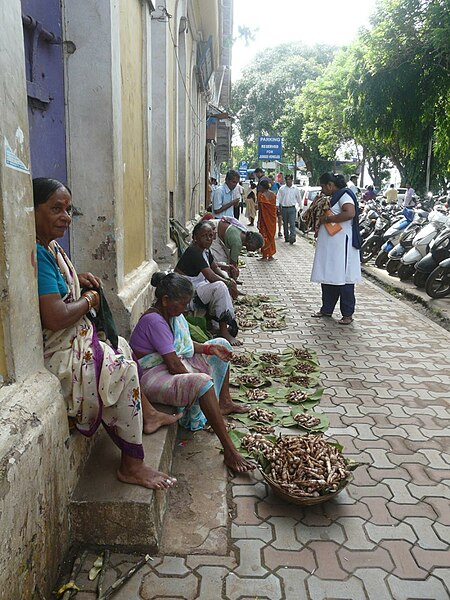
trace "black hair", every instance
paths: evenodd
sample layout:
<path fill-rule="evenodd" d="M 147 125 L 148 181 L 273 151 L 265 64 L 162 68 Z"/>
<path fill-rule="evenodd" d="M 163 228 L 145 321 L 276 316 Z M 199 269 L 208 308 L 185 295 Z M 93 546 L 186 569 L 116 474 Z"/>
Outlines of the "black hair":
<path fill-rule="evenodd" d="M 176 273 L 157 272 L 153 274 L 151 281 L 151 285 L 156 288 L 155 293 L 156 298 L 159 299 L 166 295 L 172 300 L 181 300 L 193 296 L 194 290 L 193 286 L 190 280 L 184 276 Z"/>
<path fill-rule="evenodd" d="M 284 177 L 286 181 L 287 178 L 292 179 L 293 179 L 293 175 L 291 174 L 286 174 Z"/>
<path fill-rule="evenodd" d="M 240 175 L 238 171 L 230 169 L 226 174 L 225 180 L 229 180 L 235 178 L 239 178 L 240 180 Z"/>
<path fill-rule="evenodd" d="M 251 181 L 250 184 L 251 189 L 255 189 L 257 187 L 255 182 L 253 181 Z"/>
<path fill-rule="evenodd" d="M 260 168 L 262 167 L 258 167 L 254 170 L 254 174 L 255 173 L 259 172 L 264 173 L 264 169 Z"/>
<path fill-rule="evenodd" d="M 267 178 L 262 178 L 259 183 L 260 188 L 262 188 L 268 190 L 270 187 L 270 182 L 268 178 L 266 177 Z"/>
<path fill-rule="evenodd" d="M 246 234 L 245 241 L 245 246 L 248 247 L 249 245 L 256 250 L 260 248 L 264 245 L 264 241 L 263 237 L 260 233 L 252 231 L 248 231 Z"/>
<path fill-rule="evenodd" d="M 197 233 L 199 233 L 203 228 L 208 227 L 209 229 L 213 229 L 213 227 L 209 222 L 208 220 L 202 220 L 204 221 L 199 221 L 194 227 L 192 231 L 192 239 L 193 237 L 193 240 Z"/>
<path fill-rule="evenodd" d="M 41 177 L 33 179 L 33 198 L 34 206 L 36 207 L 42 204 L 45 204 L 49 199 L 58 189 L 63 188 L 67 189 L 70 195 L 72 195 L 70 188 L 66 185 L 55 179 Z"/>
<path fill-rule="evenodd" d="M 346 180 L 342 174 L 334 174 L 330 172 L 326 172 L 320 176 L 319 181 L 320 185 L 325 185 L 329 183 L 334 183 L 338 189 L 346 188 Z"/>

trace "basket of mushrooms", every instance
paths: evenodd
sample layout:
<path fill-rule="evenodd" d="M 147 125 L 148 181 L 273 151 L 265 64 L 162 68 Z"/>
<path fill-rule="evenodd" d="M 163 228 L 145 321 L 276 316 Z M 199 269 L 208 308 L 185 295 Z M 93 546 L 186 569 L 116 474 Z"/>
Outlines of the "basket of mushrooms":
<path fill-rule="evenodd" d="M 344 457 L 340 446 L 326 441 L 321 436 L 312 434 L 301 436 L 280 436 L 273 442 L 258 433 L 247 434 L 242 441 L 242 446 L 257 457 L 262 475 L 275 494 L 289 502 L 300 505 L 313 505 L 322 503 L 335 497 L 345 488 L 352 479 L 352 471 L 359 463 L 353 463 Z"/>

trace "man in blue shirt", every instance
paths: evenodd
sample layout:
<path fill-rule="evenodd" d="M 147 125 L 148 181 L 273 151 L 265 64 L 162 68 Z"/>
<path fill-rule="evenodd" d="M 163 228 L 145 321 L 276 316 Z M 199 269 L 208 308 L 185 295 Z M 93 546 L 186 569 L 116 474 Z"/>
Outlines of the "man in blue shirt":
<path fill-rule="evenodd" d="M 234 213 L 233 210 L 234 206 L 239 206 L 240 200 L 240 196 L 234 199 L 232 198 L 235 196 L 233 192 L 240 180 L 240 176 L 238 172 L 234 170 L 229 170 L 226 175 L 225 183 L 215 189 L 212 193 L 212 213 L 216 218 L 220 218 L 224 216 L 229 216 L 233 217 Z"/>

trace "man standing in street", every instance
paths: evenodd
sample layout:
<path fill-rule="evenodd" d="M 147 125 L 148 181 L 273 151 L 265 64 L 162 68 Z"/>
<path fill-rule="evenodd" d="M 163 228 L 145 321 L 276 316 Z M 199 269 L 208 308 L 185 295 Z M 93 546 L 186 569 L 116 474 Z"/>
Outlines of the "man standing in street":
<path fill-rule="evenodd" d="M 296 239 L 296 231 L 295 220 L 298 208 L 301 202 L 301 196 L 300 191 L 297 187 L 293 186 L 293 179 L 292 175 L 286 175 L 285 178 L 286 183 L 279 190 L 277 196 L 277 200 L 281 213 L 282 221 L 283 225 L 284 241 L 294 245 Z"/>
<path fill-rule="evenodd" d="M 390 184 L 390 188 L 385 192 L 385 197 L 388 204 L 397 204 L 398 198 L 398 191 L 395 189 L 394 184 Z"/>
<path fill-rule="evenodd" d="M 233 212 L 234 206 L 239 206 L 240 201 L 240 194 L 236 199 L 234 191 L 240 180 L 240 176 L 238 172 L 234 170 L 229 170 L 226 175 L 225 183 L 215 189 L 212 193 L 212 212 L 215 218 L 220 218 L 224 216 L 229 216 L 233 217 L 234 213 Z"/>
<path fill-rule="evenodd" d="M 256 177 L 257 190 L 257 194 L 260 190 L 259 187 L 259 183 L 261 179 L 265 176 L 265 172 L 261 167 L 257 167 L 254 172 L 254 176 Z"/>
<path fill-rule="evenodd" d="M 347 186 L 358 198 L 358 194 L 361 192 L 360 191 L 359 187 L 357 186 L 358 176 L 355 174 L 350 176 L 349 183 L 348 181 Z"/>
<path fill-rule="evenodd" d="M 403 207 L 406 208 L 412 208 L 416 205 L 415 198 L 415 190 L 412 188 L 410 183 L 406 183 L 405 188 L 406 186 L 406 194 L 405 192 Z"/>

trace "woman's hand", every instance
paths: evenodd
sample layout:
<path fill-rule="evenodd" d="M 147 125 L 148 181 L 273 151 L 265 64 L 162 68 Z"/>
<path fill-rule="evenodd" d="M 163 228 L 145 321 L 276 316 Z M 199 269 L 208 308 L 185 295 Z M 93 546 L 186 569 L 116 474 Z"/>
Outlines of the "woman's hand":
<path fill-rule="evenodd" d="M 100 278 L 96 277 L 92 273 L 88 272 L 86 273 L 78 274 L 78 277 L 80 284 L 81 287 L 92 288 L 97 288 L 101 287 L 101 282 Z"/>
<path fill-rule="evenodd" d="M 209 355 L 215 355 L 220 359 L 226 362 L 230 361 L 232 357 L 232 352 L 227 349 L 223 346 L 219 344 L 203 344 L 203 353 Z"/>
<path fill-rule="evenodd" d="M 231 278 L 236 279 L 238 278 L 240 273 L 239 268 L 234 265 L 230 264 L 229 267 L 229 273 Z"/>

